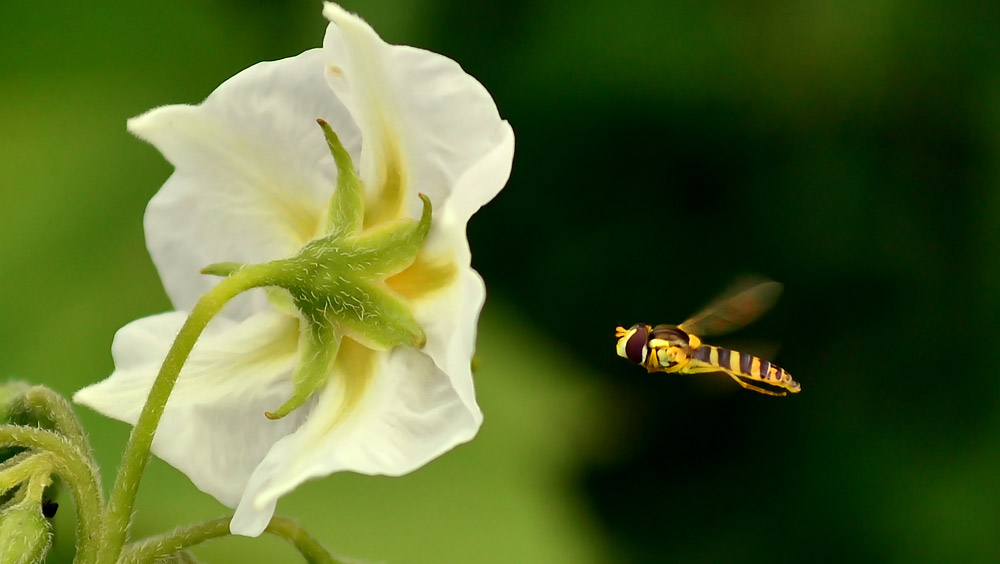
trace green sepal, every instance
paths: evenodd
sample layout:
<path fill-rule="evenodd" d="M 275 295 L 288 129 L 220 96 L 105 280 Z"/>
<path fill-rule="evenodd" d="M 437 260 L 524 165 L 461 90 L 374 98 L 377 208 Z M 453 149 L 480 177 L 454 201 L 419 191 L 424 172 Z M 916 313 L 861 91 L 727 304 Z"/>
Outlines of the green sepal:
<path fill-rule="evenodd" d="M 277 287 L 268 287 L 264 289 L 268 303 L 276 310 L 294 317 L 298 312 L 291 296 L 285 288 Z"/>
<path fill-rule="evenodd" d="M 292 283 L 286 288 L 292 297 L 296 308 L 304 317 L 318 324 L 324 320 L 341 324 L 350 335 L 371 348 L 386 350 L 398 345 L 424 346 L 425 338 L 423 331 L 414 318 L 408 304 L 394 293 L 381 281 L 358 277 L 347 268 L 318 269 L 314 276 Z"/>
<path fill-rule="evenodd" d="M 0 513 L 0 564 L 35 564 L 43 561 L 51 544 L 52 536 L 51 523 L 43 516 L 40 501 L 27 498 Z"/>
<path fill-rule="evenodd" d="M 229 276 L 245 266 L 244 264 L 233 262 L 221 262 L 211 264 L 201 269 L 200 273 L 203 274 L 225 277 Z"/>
<path fill-rule="evenodd" d="M 399 219 L 365 231 L 352 241 L 357 254 L 352 257 L 352 262 L 364 266 L 367 275 L 382 278 L 398 273 L 413 263 L 431 228 L 432 204 L 425 194 L 420 194 L 423 205 L 420 221 L 409 219 Z"/>
<path fill-rule="evenodd" d="M 362 184 L 356 173 L 351 157 L 329 124 L 320 118 L 318 123 L 322 129 L 328 145 L 337 167 L 338 173 L 336 189 L 330 202 L 325 231 L 329 235 L 353 235 L 361 229 L 364 219 L 364 193 Z"/>
<path fill-rule="evenodd" d="M 270 419 L 278 419 L 287 415 L 302 405 L 318 390 L 324 385 L 332 373 L 340 343 L 341 335 L 330 323 L 321 321 L 317 324 L 304 319 L 299 341 L 299 361 L 293 376 L 294 389 L 291 398 L 276 410 L 264 414 Z"/>
<path fill-rule="evenodd" d="M 409 304 L 389 291 L 382 283 L 373 284 L 359 281 L 356 287 L 350 289 L 351 304 L 357 308 L 347 308 L 348 315 L 341 315 L 338 319 L 344 326 L 348 334 L 366 346 L 376 350 L 388 350 L 400 344 L 422 348 L 427 340 L 423 330 L 413 316 Z"/>
<path fill-rule="evenodd" d="M 420 221 L 408 219 L 394 221 L 386 226 L 363 232 L 358 236 L 329 236 L 307 243 L 296 257 L 274 262 L 284 274 L 277 277 L 276 285 L 288 291 L 296 308 L 304 318 L 314 323 L 328 322 L 342 325 L 346 333 L 373 349 L 386 350 L 398 345 L 423 346 L 426 340 L 423 330 L 415 320 L 408 304 L 384 284 L 385 278 L 402 270 L 414 262 L 430 230 L 433 205 L 426 196 L 422 195 L 423 209 Z"/>

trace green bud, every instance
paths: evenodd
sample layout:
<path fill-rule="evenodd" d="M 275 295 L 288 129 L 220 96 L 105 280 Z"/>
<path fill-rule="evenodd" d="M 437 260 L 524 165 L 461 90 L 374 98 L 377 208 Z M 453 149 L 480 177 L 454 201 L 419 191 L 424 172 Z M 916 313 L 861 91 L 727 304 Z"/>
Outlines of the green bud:
<path fill-rule="evenodd" d="M 42 562 L 51 544 L 52 535 L 50 522 L 43 516 L 40 504 L 29 499 L 7 509 L 0 516 L 0 564 L 33 564 Z"/>

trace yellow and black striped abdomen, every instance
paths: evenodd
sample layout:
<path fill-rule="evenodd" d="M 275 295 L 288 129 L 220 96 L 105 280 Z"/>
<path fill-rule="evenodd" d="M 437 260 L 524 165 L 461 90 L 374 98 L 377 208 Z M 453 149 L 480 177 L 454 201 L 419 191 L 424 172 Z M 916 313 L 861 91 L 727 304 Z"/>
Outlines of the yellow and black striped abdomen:
<path fill-rule="evenodd" d="M 800 391 L 800 385 L 782 368 L 758 357 L 745 353 L 711 345 L 701 345 L 690 352 L 691 363 L 681 372 L 706 372 L 720 370 L 738 377 L 758 381 L 785 389 L 793 393 Z"/>

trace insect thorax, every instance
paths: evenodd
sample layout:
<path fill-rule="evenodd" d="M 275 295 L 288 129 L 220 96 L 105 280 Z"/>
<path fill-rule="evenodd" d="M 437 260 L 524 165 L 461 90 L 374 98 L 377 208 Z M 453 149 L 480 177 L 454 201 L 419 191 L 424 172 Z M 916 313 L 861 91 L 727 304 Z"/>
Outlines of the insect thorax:
<path fill-rule="evenodd" d="M 684 331 L 675 326 L 669 325 L 658 325 L 651 330 L 649 337 L 650 346 L 654 345 L 653 340 L 662 341 L 670 346 L 687 347 L 690 343 L 690 336 Z"/>

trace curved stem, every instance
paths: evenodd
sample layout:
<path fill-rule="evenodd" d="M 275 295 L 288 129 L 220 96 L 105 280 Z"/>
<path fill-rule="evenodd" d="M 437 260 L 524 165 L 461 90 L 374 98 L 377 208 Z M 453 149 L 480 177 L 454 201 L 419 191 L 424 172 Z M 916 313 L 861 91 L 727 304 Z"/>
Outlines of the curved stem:
<path fill-rule="evenodd" d="M 321 544 L 318 540 L 313 537 L 299 525 L 297 521 L 285 517 L 275 516 L 264 531 L 282 538 L 294 546 L 310 564 L 342 564 L 342 561 L 335 559 Z"/>
<path fill-rule="evenodd" d="M 31 477 L 42 473 L 51 474 L 55 465 L 52 454 L 31 449 L 27 449 L 0 463 L 0 496 L 12 490 L 19 485 L 28 481 Z"/>
<path fill-rule="evenodd" d="M 83 428 L 75 415 L 69 402 L 61 395 L 46 386 L 33 386 L 24 392 L 20 399 L 23 409 L 33 414 L 38 419 L 40 415 L 48 418 L 54 424 L 55 430 L 69 439 L 93 459 L 92 450 L 86 436 Z"/>
<path fill-rule="evenodd" d="M 202 296 L 192 310 L 171 347 L 151 388 L 145 404 L 129 438 L 108 503 L 103 539 L 100 552 L 100 562 L 112 563 L 116 562 L 126 541 L 140 478 L 149 459 L 152 441 L 167 402 L 182 368 L 197 340 L 211 319 L 220 312 L 224 305 L 235 296 L 251 288 L 268 285 L 271 279 L 277 272 L 276 267 L 270 263 L 242 268 L 223 280 L 214 288 Z"/>
<path fill-rule="evenodd" d="M 77 562 L 81 564 L 90 564 L 96 562 L 99 544 L 103 499 L 96 467 L 91 463 L 86 454 L 79 449 L 72 441 L 55 432 L 33 427 L 14 425 L 1 425 L 0 430 L 0 446 L 14 446 L 31 448 L 47 453 L 52 457 L 54 473 L 63 478 L 72 491 L 77 511 Z"/>
<path fill-rule="evenodd" d="M 143 564 L 155 562 L 174 553 L 209 540 L 230 535 L 231 516 L 212 520 L 179 529 L 158 537 L 148 539 L 129 546 L 122 555 L 119 564 Z M 332 556 L 318 541 L 307 533 L 296 521 L 279 516 L 274 518 L 264 531 L 282 538 L 292 544 L 309 564 L 344 564 Z"/>

